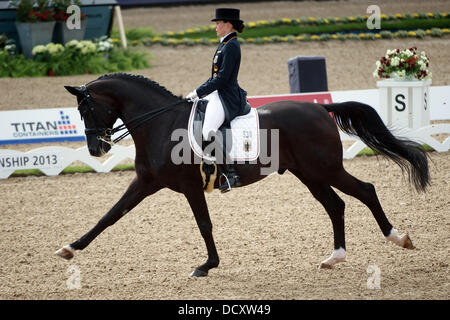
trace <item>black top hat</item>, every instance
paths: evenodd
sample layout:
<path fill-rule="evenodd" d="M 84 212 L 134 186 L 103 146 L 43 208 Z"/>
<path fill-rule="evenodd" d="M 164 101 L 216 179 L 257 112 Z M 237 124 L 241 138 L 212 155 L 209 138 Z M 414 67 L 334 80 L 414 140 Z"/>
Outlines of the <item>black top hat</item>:
<path fill-rule="evenodd" d="M 216 21 L 220 20 L 229 21 L 238 21 L 242 23 L 244 22 L 239 18 L 240 11 L 239 9 L 229 8 L 217 8 L 216 11 L 216 17 L 210 21 Z"/>

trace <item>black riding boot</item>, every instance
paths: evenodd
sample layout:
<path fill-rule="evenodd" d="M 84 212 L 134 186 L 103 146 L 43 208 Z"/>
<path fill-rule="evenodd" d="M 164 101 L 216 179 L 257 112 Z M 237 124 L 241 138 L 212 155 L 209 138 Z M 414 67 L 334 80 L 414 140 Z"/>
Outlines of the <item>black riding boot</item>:
<path fill-rule="evenodd" d="M 219 191 L 220 189 L 222 193 L 230 192 L 232 187 L 238 187 L 241 185 L 240 180 L 240 178 L 235 169 L 233 164 L 223 164 L 222 163 L 221 168 L 223 174 L 222 177 L 226 180 L 219 187 Z"/>
<path fill-rule="evenodd" d="M 217 139 L 216 135 L 216 145 L 219 149 L 216 151 L 222 150 L 222 161 L 219 161 L 218 165 L 222 173 L 221 180 L 218 180 L 223 184 L 219 185 L 219 189 L 223 193 L 230 191 L 232 187 L 238 187 L 241 185 L 240 178 L 235 169 L 235 167 L 228 155 L 226 143 L 227 139 L 226 132 L 226 127 L 220 128 L 220 132 L 222 135 L 221 139 Z"/>

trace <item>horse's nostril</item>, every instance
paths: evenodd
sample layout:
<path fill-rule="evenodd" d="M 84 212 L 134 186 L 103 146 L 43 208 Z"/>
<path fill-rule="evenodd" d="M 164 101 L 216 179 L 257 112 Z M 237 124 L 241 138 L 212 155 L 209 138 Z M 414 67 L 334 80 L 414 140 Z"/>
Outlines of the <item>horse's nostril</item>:
<path fill-rule="evenodd" d="M 99 151 L 97 149 L 89 148 L 89 153 L 93 156 L 97 156 L 99 155 Z"/>

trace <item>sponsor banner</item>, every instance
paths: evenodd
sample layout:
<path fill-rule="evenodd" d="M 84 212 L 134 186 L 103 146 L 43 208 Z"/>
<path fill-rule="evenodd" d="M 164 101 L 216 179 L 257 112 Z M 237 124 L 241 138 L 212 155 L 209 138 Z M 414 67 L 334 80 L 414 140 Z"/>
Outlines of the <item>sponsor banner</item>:
<path fill-rule="evenodd" d="M 52 108 L 50 109 L 38 109 L 26 110 L 4 111 L 0 112 L 0 145 L 51 142 L 74 141 L 85 141 L 85 127 L 77 108 Z M 117 125 L 122 123 L 119 119 L 116 124 Z"/>
<path fill-rule="evenodd" d="M 20 110 L 14 111 L 2 111 L 0 118 L 0 145 L 5 144 L 36 143 L 41 142 L 68 141 L 79 141 L 84 140 L 84 125 L 76 108 L 55 108 L 51 109 Z"/>

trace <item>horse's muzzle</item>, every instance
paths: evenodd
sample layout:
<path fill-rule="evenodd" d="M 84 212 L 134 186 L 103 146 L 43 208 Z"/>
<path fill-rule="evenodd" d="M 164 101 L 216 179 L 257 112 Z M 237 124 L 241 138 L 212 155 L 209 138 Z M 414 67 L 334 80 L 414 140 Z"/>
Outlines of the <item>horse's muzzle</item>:
<path fill-rule="evenodd" d="M 109 143 L 102 140 L 98 140 L 98 139 L 93 137 L 90 139 L 88 139 L 88 148 L 90 155 L 96 157 L 100 157 L 107 153 L 111 148 L 111 146 Z"/>

